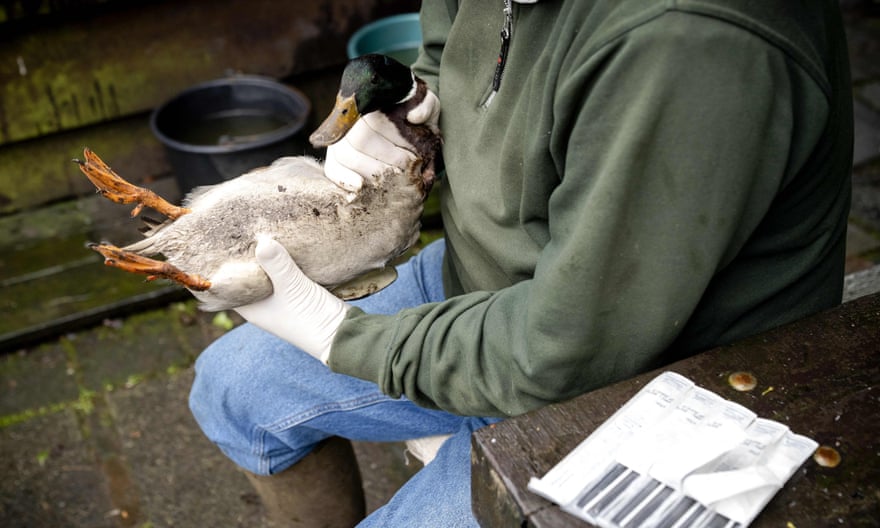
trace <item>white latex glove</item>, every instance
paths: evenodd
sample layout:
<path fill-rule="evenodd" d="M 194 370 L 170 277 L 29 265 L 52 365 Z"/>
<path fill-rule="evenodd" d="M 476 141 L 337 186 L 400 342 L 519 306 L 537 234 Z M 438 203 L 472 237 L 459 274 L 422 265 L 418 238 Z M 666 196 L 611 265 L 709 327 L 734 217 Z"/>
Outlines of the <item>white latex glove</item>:
<path fill-rule="evenodd" d="M 347 304 L 310 279 L 303 273 L 283 246 L 270 237 L 257 235 L 256 259 L 269 277 L 274 287 L 273 294 L 262 300 L 235 309 L 240 315 L 253 324 L 291 343 L 326 364 L 328 360 L 333 339 L 349 308 Z"/>
<path fill-rule="evenodd" d="M 325 176 L 343 189 L 356 193 L 361 187 L 364 179 L 393 167 L 404 171 L 415 158 L 413 146 L 401 136 L 396 127 L 383 113 L 376 111 L 361 117 L 341 140 L 328 147 L 324 167 Z M 407 114 L 407 120 L 415 125 L 426 124 L 436 129 L 440 110 L 439 100 L 435 94 L 428 90 L 425 100 Z"/>

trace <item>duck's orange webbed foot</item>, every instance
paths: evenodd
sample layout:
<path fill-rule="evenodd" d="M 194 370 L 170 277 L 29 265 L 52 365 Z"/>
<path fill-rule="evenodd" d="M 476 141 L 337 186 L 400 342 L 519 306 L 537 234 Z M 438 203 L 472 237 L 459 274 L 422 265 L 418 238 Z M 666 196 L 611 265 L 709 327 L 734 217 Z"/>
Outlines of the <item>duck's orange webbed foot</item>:
<path fill-rule="evenodd" d="M 74 161 L 79 164 L 81 170 L 97 188 L 98 192 L 110 200 L 121 204 L 136 203 L 137 205 L 130 215 L 134 217 L 146 206 L 152 208 L 171 219 L 175 219 L 190 212 L 190 209 L 173 205 L 150 190 L 133 185 L 119 176 L 90 149 L 84 148 L 84 160 L 75 159 Z"/>
<path fill-rule="evenodd" d="M 106 265 L 116 267 L 125 271 L 147 275 L 149 281 L 158 278 L 165 278 L 176 282 L 193 291 L 205 291 L 211 287 L 211 282 L 195 274 L 189 274 L 166 262 L 151 259 L 106 243 L 98 244 L 92 243 L 89 247 L 104 256 Z"/>

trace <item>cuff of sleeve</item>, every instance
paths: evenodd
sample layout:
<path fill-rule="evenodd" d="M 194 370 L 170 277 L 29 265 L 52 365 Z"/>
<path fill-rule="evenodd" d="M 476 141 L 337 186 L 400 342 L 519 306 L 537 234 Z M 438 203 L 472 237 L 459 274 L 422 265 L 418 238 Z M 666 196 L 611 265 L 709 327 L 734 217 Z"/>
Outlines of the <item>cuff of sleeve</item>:
<path fill-rule="evenodd" d="M 352 307 L 339 327 L 336 334 L 328 356 L 325 362 L 333 371 L 376 383 L 383 392 L 387 392 L 383 385 L 387 351 L 387 340 L 383 338 L 384 332 L 388 330 L 388 325 L 378 324 L 377 319 L 387 320 L 388 316 L 374 315 L 367 314 L 358 308 Z"/>

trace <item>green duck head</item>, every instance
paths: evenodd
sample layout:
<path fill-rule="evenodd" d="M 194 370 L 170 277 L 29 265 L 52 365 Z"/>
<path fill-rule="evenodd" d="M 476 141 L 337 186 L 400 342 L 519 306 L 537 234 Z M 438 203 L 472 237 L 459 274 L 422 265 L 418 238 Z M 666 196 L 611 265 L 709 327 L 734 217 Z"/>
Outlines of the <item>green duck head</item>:
<path fill-rule="evenodd" d="M 407 98 L 414 86 L 414 78 L 410 68 L 387 56 L 376 54 L 368 54 L 350 61 L 343 72 L 339 90 L 334 107 L 330 114 L 310 137 L 310 142 L 317 148 L 329 146 L 342 138 L 360 117 L 374 111 L 387 109 Z"/>

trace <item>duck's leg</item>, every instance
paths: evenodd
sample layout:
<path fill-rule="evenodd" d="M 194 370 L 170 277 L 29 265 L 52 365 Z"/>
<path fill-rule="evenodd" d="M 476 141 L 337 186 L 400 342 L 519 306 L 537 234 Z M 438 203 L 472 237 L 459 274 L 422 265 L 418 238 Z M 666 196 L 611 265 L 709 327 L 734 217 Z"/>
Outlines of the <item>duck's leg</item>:
<path fill-rule="evenodd" d="M 84 160 L 73 160 L 79 164 L 81 170 L 97 188 L 99 193 L 112 201 L 122 204 L 134 203 L 138 204 L 132 212 L 131 216 L 136 216 L 145 205 L 172 219 L 175 219 L 190 212 L 188 208 L 176 206 L 168 202 L 150 190 L 133 185 L 119 176 L 90 149 L 84 148 Z"/>
<path fill-rule="evenodd" d="M 198 291 L 205 291 L 211 287 L 211 282 L 197 275 L 187 273 L 168 263 L 148 258 L 106 243 L 100 244 L 90 244 L 89 247 L 104 256 L 106 265 L 116 267 L 125 271 L 147 275 L 149 281 L 158 278 L 164 278 L 174 281 L 191 290 Z"/>

